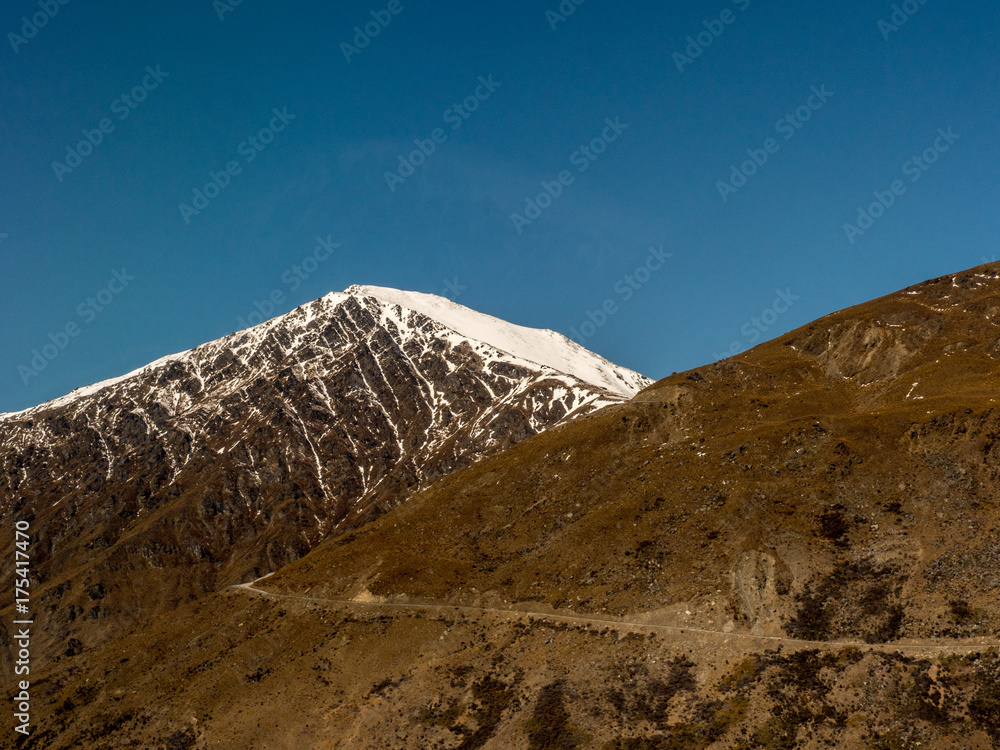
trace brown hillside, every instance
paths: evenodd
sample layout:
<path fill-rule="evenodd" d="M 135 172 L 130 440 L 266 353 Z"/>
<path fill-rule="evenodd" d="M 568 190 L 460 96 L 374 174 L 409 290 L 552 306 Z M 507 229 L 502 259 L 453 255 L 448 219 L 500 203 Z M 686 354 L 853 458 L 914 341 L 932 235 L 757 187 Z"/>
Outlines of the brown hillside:
<path fill-rule="evenodd" d="M 369 525 L 331 541 L 255 585 L 272 596 L 243 589 L 214 594 L 92 650 L 64 659 L 43 672 L 37 690 L 39 732 L 23 748 L 390 748 L 670 750 L 693 748 L 1000 748 L 1000 515 L 999 508 L 1000 264 L 930 281 L 825 318 L 732 359 L 660 381 L 630 401 L 546 432 L 444 478 Z"/>
<path fill-rule="evenodd" d="M 648 615 L 662 621 L 767 633 L 875 641 L 962 635 L 995 635 L 1000 625 L 996 596 L 1000 583 L 997 501 L 1000 414 L 994 401 L 1000 385 L 1000 269 L 989 265 L 954 277 L 941 278 L 831 316 L 723 363 L 664 379 L 626 403 L 537 437 L 439 483 L 374 525 L 321 548 L 267 580 L 271 590 L 349 598 L 365 590 L 378 597 L 444 600 L 463 603 L 534 602 L 583 612 Z M 971 614 L 956 623 L 952 603 L 965 602 Z"/>

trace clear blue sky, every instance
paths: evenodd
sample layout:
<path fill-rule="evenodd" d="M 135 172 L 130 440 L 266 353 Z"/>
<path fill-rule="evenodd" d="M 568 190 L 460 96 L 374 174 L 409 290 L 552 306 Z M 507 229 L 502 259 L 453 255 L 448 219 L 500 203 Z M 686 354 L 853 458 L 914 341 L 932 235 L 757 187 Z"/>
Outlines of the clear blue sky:
<path fill-rule="evenodd" d="M 992 260 L 1000 248 L 998 4 L 908 0 L 914 14 L 894 30 L 892 2 L 776 3 L 748 0 L 678 3 L 585 1 L 561 21 L 558 1 L 480 4 L 451 2 L 296 2 L 184 0 L 100 3 L 11 0 L 3 6 L 0 129 L 0 412 L 21 409 L 232 332 L 275 291 L 278 313 L 355 282 L 446 294 L 465 305 L 521 324 L 586 335 L 587 347 L 654 378 L 696 366 L 825 314 L 918 281 Z M 890 205 L 861 235 L 844 229 L 879 192 Z M 544 189 L 560 194 L 529 224 L 510 218 Z M 193 201 L 212 173 L 225 185 L 205 203 Z M 379 35 L 345 48 L 368 21 Z M 432 154 L 407 167 L 418 138 Z M 319 238 L 340 244 L 311 262 Z M 654 246 L 671 255 L 664 265 L 649 254 Z"/>

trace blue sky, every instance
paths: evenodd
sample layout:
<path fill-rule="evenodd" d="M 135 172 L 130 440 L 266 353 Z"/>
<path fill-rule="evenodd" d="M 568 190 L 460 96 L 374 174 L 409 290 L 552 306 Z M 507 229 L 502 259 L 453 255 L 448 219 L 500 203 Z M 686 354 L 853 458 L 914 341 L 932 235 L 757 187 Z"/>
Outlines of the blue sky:
<path fill-rule="evenodd" d="M 563 2 L 528 3 L 306 2 L 180 0 L 100 3 L 12 0 L 1 10 L 0 141 L 0 411 L 18 410 L 232 332 L 275 295 L 275 315 L 355 282 L 437 293 L 512 322 L 575 334 L 600 355 L 656 378 L 706 363 L 829 313 L 928 278 L 995 260 L 1000 236 L 998 10 L 996 3 L 909 2 L 767 3 L 757 0 L 674 3 Z"/>

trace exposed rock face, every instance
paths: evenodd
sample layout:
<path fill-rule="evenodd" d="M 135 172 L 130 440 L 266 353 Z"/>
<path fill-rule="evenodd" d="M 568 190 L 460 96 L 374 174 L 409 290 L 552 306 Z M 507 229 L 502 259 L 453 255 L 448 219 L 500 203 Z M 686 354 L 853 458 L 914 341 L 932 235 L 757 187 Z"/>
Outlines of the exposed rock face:
<path fill-rule="evenodd" d="M 768 552 L 756 550 L 745 552 L 741 555 L 732 572 L 733 607 L 737 622 L 751 630 L 758 629 L 765 632 L 774 624 L 775 614 L 779 608 L 782 596 L 787 594 L 791 576 L 781 561 Z"/>
<path fill-rule="evenodd" d="M 369 521 L 436 479 L 557 424 L 627 397 L 649 382 L 546 332 L 555 344 L 620 378 L 616 392 L 461 334 L 422 313 L 385 301 L 362 287 L 330 295 L 275 320 L 160 361 L 129 376 L 80 391 L 27 412 L 0 416 L 0 514 L 31 521 L 35 604 L 43 605 L 42 624 L 56 640 L 50 653 L 60 653 L 73 636 L 87 641 L 216 588 L 268 572 L 302 556 L 320 541 Z M 455 314 L 490 320 L 440 299 Z"/>

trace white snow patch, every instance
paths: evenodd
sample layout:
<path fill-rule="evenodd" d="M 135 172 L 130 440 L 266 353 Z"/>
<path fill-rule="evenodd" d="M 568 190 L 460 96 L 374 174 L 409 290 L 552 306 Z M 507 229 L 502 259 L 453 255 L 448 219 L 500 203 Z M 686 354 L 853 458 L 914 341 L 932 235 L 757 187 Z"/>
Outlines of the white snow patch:
<path fill-rule="evenodd" d="M 467 338 L 482 342 L 514 356 L 573 376 L 593 386 L 630 398 L 653 382 L 638 373 L 616 365 L 552 330 L 527 328 L 475 311 L 436 295 L 370 286 L 352 286 L 342 294 L 328 295 L 327 299 L 339 302 L 349 296 L 367 296 L 423 314 Z"/>
<path fill-rule="evenodd" d="M 22 416 L 37 410 L 61 407 L 69 404 L 79 399 L 92 395 L 109 387 L 137 376 L 149 370 L 177 360 L 184 359 L 192 350 L 187 351 L 166 356 L 124 375 L 112 378 L 87 386 L 76 389 L 65 395 L 48 402 L 18 412 L 0 413 L 0 420 L 8 418 Z"/>

